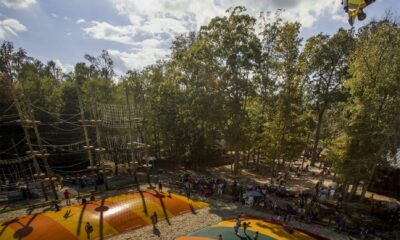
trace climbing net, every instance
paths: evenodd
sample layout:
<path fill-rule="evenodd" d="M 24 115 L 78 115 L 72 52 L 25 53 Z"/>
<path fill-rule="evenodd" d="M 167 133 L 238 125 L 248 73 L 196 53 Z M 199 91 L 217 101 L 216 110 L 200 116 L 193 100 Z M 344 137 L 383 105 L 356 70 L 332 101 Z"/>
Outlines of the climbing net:
<path fill-rule="evenodd" d="M 98 103 L 98 116 L 102 121 L 103 126 L 110 128 L 130 128 L 130 123 L 139 122 L 143 120 L 143 118 L 139 117 L 141 112 L 132 105 L 122 105 L 112 104 Z"/>

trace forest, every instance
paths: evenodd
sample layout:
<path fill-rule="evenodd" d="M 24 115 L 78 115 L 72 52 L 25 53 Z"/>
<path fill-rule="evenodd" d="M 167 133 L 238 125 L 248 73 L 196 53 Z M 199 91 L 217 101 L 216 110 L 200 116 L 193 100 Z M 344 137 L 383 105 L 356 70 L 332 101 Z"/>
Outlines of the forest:
<path fill-rule="evenodd" d="M 215 17 L 197 31 L 177 36 L 171 46 L 171 52 L 167 59 L 138 70 L 132 70 L 121 76 L 115 75 L 113 59 L 105 49 L 97 56 L 87 55 L 69 72 L 63 72 L 54 61 L 42 62 L 29 55 L 23 48 L 17 49 L 12 42 L 3 41 L 0 51 L 0 161 L 5 165 L 17 160 L 24 164 L 28 140 L 18 120 L 33 119 L 43 122 L 39 127 L 40 137 L 49 152 L 54 152 L 49 159 L 49 167 L 61 174 L 68 173 L 68 165 L 74 166 L 73 170 L 86 168 L 88 164 L 86 150 L 71 147 L 71 143 L 84 142 L 84 133 L 78 121 L 82 118 L 78 93 L 82 95 L 83 117 L 94 120 L 111 105 L 116 107 L 107 112 L 130 117 L 130 107 L 146 121 L 139 126 L 134 137 L 150 145 L 149 155 L 173 165 L 181 164 L 197 170 L 226 158 L 232 163 L 234 172 L 239 174 L 242 167 L 251 164 L 268 176 L 273 176 L 278 169 L 304 159 L 310 159 L 312 165 L 319 164 L 331 168 L 340 183 L 363 187 L 365 193 L 377 168 L 392 167 L 398 160 L 400 129 L 400 27 L 393 16 L 373 21 L 357 29 L 339 29 L 333 35 L 319 34 L 306 39 L 301 38 L 301 25 L 297 22 L 287 22 L 282 19 L 280 13 L 262 13 L 256 18 L 248 14 L 243 6 L 227 10 L 227 15 Z M 100 126 L 103 138 L 96 141 L 95 129 L 89 129 L 89 138 L 101 146 L 111 145 L 108 134 L 121 142 L 127 137 L 127 131 L 121 128 L 107 128 Z M 32 131 L 29 139 L 36 150 L 38 138 Z M 109 158 L 124 160 L 116 153 L 108 153 Z M 2 174 L 10 174 L 15 170 L 4 166 Z M 63 150 L 52 149 L 52 145 L 67 146 Z M 17 109 L 15 99 L 19 102 L 20 110 Z"/>

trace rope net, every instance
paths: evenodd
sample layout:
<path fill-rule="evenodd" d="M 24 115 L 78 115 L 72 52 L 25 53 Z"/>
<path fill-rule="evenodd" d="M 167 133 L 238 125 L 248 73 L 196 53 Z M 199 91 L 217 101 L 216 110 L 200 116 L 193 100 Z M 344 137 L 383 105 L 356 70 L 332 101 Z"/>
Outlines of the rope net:
<path fill-rule="evenodd" d="M 98 109 L 98 114 L 99 118 L 103 121 L 102 123 L 104 127 L 113 128 L 129 128 L 131 123 L 137 122 L 143 120 L 140 114 L 140 111 L 132 105 L 121 105 L 113 104 L 97 103 Z"/>

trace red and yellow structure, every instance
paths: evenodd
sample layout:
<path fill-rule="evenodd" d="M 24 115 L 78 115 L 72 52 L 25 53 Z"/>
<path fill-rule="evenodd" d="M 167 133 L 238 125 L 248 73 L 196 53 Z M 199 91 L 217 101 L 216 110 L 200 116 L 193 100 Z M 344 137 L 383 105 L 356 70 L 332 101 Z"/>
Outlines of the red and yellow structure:
<path fill-rule="evenodd" d="M 206 203 L 192 200 L 182 196 L 174 194 L 170 195 L 153 190 L 144 191 L 124 194 L 95 201 L 91 201 L 83 205 L 76 205 L 64 207 L 59 211 L 47 211 L 42 213 L 30 215 L 3 223 L 0 227 L 0 240 L 10 240 L 14 239 L 33 240 L 51 239 L 60 240 L 68 240 L 89 239 L 84 227 L 88 221 L 93 228 L 93 232 L 90 233 L 90 239 L 102 239 L 128 231 L 140 227 L 151 224 L 150 216 L 156 211 L 158 219 L 168 219 L 174 216 L 194 211 L 208 206 Z"/>
<path fill-rule="evenodd" d="M 254 218 L 250 217 L 241 218 L 242 223 L 249 223 L 249 227 L 247 228 L 246 232 L 243 231 L 243 227 L 240 228 L 237 234 L 233 231 L 236 223 L 235 219 L 224 221 L 216 225 L 209 227 L 203 229 L 193 233 L 188 236 L 180 237 L 174 240 L 213 240 L 218 239 L 218 236 L 221 235 L 223 239 L 231 240 L 250 239 L 254 239 L 257 232 L 258 232 L 257 240 L 328 240 L 325 238 L 317 235 L 300 229 L 293 229 L 293 233 L 290 233 L 279 223 L 263 219 Z"/>

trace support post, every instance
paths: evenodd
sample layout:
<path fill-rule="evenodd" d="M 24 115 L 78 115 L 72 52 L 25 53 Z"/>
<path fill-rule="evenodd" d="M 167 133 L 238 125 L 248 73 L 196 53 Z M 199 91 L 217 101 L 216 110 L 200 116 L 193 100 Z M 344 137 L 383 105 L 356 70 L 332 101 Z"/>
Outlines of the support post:
<path fill-rule="evenodd" d="M 125 83 L 125 88 L 126 104 L 128 108 L 128 115 L 129 127 L 128 136 L 129 136 L 131 159 L 134 164 L 135 164 L 134 150 L 132 135 L 132 128 L 131 115 L 131 111 L 129 102 L 128 89 L 127 83 Z M 136 171 L 137 171 L 135 167 L 134 174 L 134 184 L 137 186 L 137 190 L 140 191 L 140 188 L 138 180 Z M 131 168 L 131 165 L 129 160 L 128 163 L 129 168 Z M 130 173 L 132 172 L 130 171 L 129 171 Z"/>
<path fill-rule="evenodd" d="M 32 154 L 33 150 L 29 132 L 25 125 L 23 123 L 24 118 L 20 103 L 16 94 L 12 78 L 10 77 L 10 82 L 9 82 L 12 95 L 14 101 L 16 106 L 18 116 L 21 122 L 21 126 L 22 126 L 29 150 Z M 35 170 L 36 174 L 39 176 L 41 172 L 36 156 L 33 155 L 33 163 Z M 47 192 L 46 191 L 43 181 L 39 181 L 42 189 L 43 195 L 46 201 L 48 200 Z"/>
<path fill-rule="evenodd" d="M 87 148 L 88 156 L 91 168 L 92 166 L 93 168 L 93 160 L 90 147 L 90 140 L 89 140 L 87 127 L 82 121 L 82 125 L 84 132 L 85 140 Z M 81 119 L 83 121 L 85 120 L 84 111 L 81 95 L 81 94 L 79 86 L 78 81 L 79 80 L 75 79 L 75 82 L 77 94 L 79 104 Z"/>

